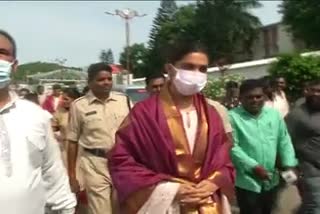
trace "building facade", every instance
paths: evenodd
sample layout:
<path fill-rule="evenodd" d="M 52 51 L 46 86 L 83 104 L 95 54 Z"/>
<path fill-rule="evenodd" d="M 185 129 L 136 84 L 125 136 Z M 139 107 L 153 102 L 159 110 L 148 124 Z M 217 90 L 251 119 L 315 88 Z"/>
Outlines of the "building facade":
<path fill-rule="evenodd" d="M 255 60 L 264 59 L 278 56 L 279 54 L 290 53 L 299 53 L 304 51 L 306 46 L 302 41 L 294 38 L 291 33 L 287 31 L 286 26 L 280 22 L 264 26 L 259 29 L 257 39 L 253 43 L 251 49 L 251 53 L 244 53 L 247 51 L 242 51 L 238 53 L 235 59 L 235 62 L 239 62 Z"/>

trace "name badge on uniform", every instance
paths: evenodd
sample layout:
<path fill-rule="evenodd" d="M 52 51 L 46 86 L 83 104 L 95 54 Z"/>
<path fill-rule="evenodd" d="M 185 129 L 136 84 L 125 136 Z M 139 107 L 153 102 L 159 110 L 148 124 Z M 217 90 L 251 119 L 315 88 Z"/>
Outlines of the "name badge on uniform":
<path fill-rule="evenodd" d="M 96 111 L 93 111 L 85 113 L 85 116 L 88 116 L 93 115 L 98 113 Z"/>

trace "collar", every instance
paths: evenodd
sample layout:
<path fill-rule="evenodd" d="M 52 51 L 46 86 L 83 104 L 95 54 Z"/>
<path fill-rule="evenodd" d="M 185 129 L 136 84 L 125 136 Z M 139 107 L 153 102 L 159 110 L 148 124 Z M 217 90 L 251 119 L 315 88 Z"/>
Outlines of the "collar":
<path fill-rule="evenodd" d="M 247 117 L 249 117 L 255 119 L 260 119 L 264 115 L 266 111 L 266 107 L 264 105 L 261 110 L 261 111 L 258 116 L 253 115 L 243 108 L 243 106 L 240 106 L 239 109 L 240 109 L 240 113 L 246 116 Z"/>
<path fill-rule="evenodd" d="M 281 90 L 281 91 L 276 92 L 275 95 L 277 97 L 286 98 L 286 96 L 285 92 Z"/>
<path fill-rule="evenodd" d="M 104 102 L 95 96 L 91 90 L 85 95 L 88 99 L 90 105 L 91 104 L 95 102 L 105 103 L 111 101 L 117 101 L 117 99 L 113 92 L 112 93 L 111 91 L 109 96 Z"/>
<path fill-rule="evenodd" d="M 16 108 L 16 102 L 19 98 L 17 94 L 13 91 L 10 91 L 9 93 L 10 101 L 1 109 L 0 110 L 0 115 L 7 113 L 12 109 Z"/>

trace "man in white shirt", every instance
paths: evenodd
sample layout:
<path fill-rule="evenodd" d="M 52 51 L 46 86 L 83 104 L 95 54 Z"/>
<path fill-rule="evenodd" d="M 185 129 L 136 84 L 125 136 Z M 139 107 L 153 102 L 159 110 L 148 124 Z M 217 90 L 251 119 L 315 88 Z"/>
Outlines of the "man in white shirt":
<path fill-rule="evenodd" d="M 286 96 L 285 91 L 287 85 L 286 82 L 285 78 L 281 77 L 276 77 L 273 83 L 274 85 L 275 91 L 273 103 L 273 107 L 277 109 L 281 114 L 284 118 L 289 112 L 290 108 L 289 103 Z"/>
<path fill-rule="evenodd" d="M 63 166 L 58 146 L 55 142 L 51 128 L 50 119 L 39 106 L 26 100 L 19 99 L 15 94 L 9 92 L 10 76 L 11 71 L 15 71 L 17 66 L 16 53 L 16 45 L 14 40 L 9 34 L 4 31 L 0 30 L 0 207 L 1 213 L 10 214 L 44 214 L 46 209 L 64 214 L 73 214 L 76 203 L 75 197 L 71 192 L 66 171 Z"/>

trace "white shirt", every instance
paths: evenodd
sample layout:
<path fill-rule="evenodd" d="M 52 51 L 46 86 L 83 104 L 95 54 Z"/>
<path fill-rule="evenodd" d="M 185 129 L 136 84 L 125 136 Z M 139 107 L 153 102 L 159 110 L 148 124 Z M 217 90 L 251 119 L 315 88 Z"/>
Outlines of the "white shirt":
<path fill-rule="evenodd" d="M 275 94 L 273 102 L 269 100 L 265 102 L 265 106 L 273 108 L 279 111 L 283 119 L 289 112 L 289 108 L 290 110 L 289 104 L 287 100 L 286 96 L 284 92 L 281 92 L 281 94 Z"/>
<path fill-rule="evenodd" d="M 10 214 L 44 214 L 46 206 L 53 210 L 58 210 L 65 214 L 74 213 L 74 208 L 76 205 L 76 200 L 75 195 L 71 192 L 66 171 L 63 165 L 58 145 L 54 139 L 48 115 L 38 106 L 31 102 L 13 97 L 13 101 L 7 104 L 4 108 L 0 109 L 0 113 L 3 117 L 4 122 L 7 129 L 10 142 L 10 156 L 12 167 L 12 175 L 7 177 L 4 172 L 0 169 L 0 206 L 1 213 Z M 3 169 L 4 162 L 0 160 L 0 168 Z"/>
<path fill-rule="evenodd" d="M 277 94 L 276 92 L 273 103 L 273 107 L 278 110 L 283 118 L 289 113 L 289 104 L 286 97 L 285 93 L 282 91 L 281 90 L 281 94 Z"/>

